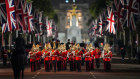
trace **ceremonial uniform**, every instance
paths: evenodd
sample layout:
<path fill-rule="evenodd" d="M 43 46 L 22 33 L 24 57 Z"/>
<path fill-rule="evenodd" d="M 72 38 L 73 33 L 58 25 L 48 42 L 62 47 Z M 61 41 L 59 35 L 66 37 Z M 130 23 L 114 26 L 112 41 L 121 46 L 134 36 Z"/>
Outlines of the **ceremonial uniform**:
<path fill-rule="evenodd" d="M 75 66 L 77 66 L 76 63 L 77 65 L 76 60 L 76 53 L 78 53 L 78 50 L 76 50 L 72 53 L 74 53 L 74 67 L 73 68 L 75 72 L 77 67 Z"/>
<path fill-rule="evenodd" d="M 40 69 L 41 62 L 41 58 L 42 52 L 41 51 L 37 51 L 36 54 L 36 60 L 37 68 Z"/>
<path fill-rule="evenodd" d="M 76 57 L 76 64 L 77 62 L 76 66 L 78 70 L 78 72 L 81 72 L 81 64 L 82 56 L 83 52 L 81 51 L 77 51 L 79 50 L 75 51 Z"/>
<path fill-rule="evenodd" d="M 31 51 L 29 52 L 30 58 L 30 62 L 31 72 L 34 71 L 36 71 L 36 62 L 35 64 L 36 60 L 36 56 L 35 52 Z"/>
<path fill-rule="evenodd" d="M 66 50 L 62 52 L 63 62 L 62 60 L 63 64 L 62 62 L 62 67 L 65 71 L 67 68 L 67 51 Z"/>
<path fill-rule="evenodd" d="M 104 65 L 104 69 L 105 71 L 109 71 L 111 68 L 111 64 L 110 63 L 112 56 L 112 52 L 110 51 L 103 51 L 103 57 Z"/>
<path fill-rule="evenodd" d="M 82 55 L 85 57 L 86 67 L 86 71 L 90 71 L 91 69 L 91 62 L 92 58 L 91 57 L 91 53 L 88 51 L 87 51 Z"/>
<path fill-rule="evenodd" d="M 45 51 L 45 56 L 44 61 L 45 69 L 48 73 L 50 71 L 50 67 L 51 55 L 51 51 Z"/>
<path fill-rule="evenodd" d="M 91 51 L 91 70 L 94 70 L 95 66 L 94 61 L 95 57 L 94 56 L 94 51 Z"/>
<path fill-rule="evenodd" d="M 56 72 L 57 61 L 58 53 L 60 51 L 56 50 L 57 51 L 53 50 L 52 51 L 52 60 L 54 68 L 54 72 Z"/>
<path fill-rule="evenodd" d="M 67 55 L 69 63 L 70 63 L 70 71 L 73 71 L 74 63 L 74 51 L 69 51 Z"/>
<path fill-rule="evenodd" d="M 100 66 L 100 61 L 101 51 L 97 48 L 93 51 L 94 57 L 95 55 L 95 59 L 96 67 L 99 68 Z"/>
<path fill-rule="evenodd" d="M 57 58 L 57 68 L 59 72 L 62 68 L 62 58 L 63 60 L 62 55 L 62 51 L 57 50 L 58 57 Z"/>

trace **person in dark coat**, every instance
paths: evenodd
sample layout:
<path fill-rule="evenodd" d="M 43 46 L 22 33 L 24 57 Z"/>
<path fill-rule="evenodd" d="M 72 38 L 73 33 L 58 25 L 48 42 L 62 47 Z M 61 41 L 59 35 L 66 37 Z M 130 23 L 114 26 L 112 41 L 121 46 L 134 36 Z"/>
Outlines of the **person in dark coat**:
<path fill-rule="evenodd" d="M 1 52 L 2 53 L 3 65 L 4 66 L 5 66 L 7 65 L 6 61 L 7 63 L 7 58 L 8 56 L 7 51 L 3 46 Z"/>
<path fill-rule="evenodd" d="M 70 39 L 68 39 L 68 42 L 66 44 L 66 50 L 69 50 L 70 48 Z"/>
<path fill-rule="evenodd" d="M 14 74 L 14 78 L 16 79 L 20 79 L 20 75 L 22 72 L 22 79 L 23 79 L 24 75 L 24 66 L 26 63 L 26 56 L 27 58 L 25 51 L 25 42 L 20 33 L 18 36 L 18 38 L 16 38 L 15 44 L 15 48 L 16 49 L 12 50 L 11 62 Z"/>

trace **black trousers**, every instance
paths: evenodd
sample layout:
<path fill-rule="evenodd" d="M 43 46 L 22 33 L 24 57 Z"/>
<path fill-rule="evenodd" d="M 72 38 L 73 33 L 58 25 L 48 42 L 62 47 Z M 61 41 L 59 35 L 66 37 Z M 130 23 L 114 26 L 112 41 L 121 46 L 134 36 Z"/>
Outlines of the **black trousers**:
<path fill-rule="evenodd" d="M 3 66 L 6 66 L 7 64 L 7 58 L 3 58 Z"/>
<path fill-rule="evenodd" d="M 81 60 L 76 61 L 77 65 L 76 63 L 77 67 L 76 65 L 78 72 L 81 72 Z"/>
<path fill-rule="evenodd" d="M 53 62 L 54 72 L 56 72 L 56 70 L 57 60 L 53 60 Z"/>
<path fill-rule="evenodd" d="M 95 59 L 96 63 L 96 68 L 99 68 L 100 66 L 100 59 L 98 58 Z"/>
<path fill-rule="evenodd" d="M 84 66 L 84 58 L 82 56 L 82 61 L 81 65 Z"/>
<path fill-rule="evenodd" d="M 60 71 L 62 66 L 61 64 L 63 63 L 61 61 L 57 61 L 57 67 L 58 71 Z"/>
<path fill-rule="evenodd" d="M 30 66 L 31 64 L 31 71 L 36 71 L 36 63 L 35 62 L 31 62 Z"/>
<path fill-rule="evenodd" d="M 91 70 L 94 70 L 94 60 L 92 58 L 91 66 Z"/>
<path fill-rule="evenodd" d="M 64 64 L 63 67 L 64 65 L 64 70 L 68 69 L 67 68 L 67 60 L 64 60 L 63 63 Z"/>
<path fill-rule="evenodd" d="M 76 62 L 78 61 L 74 60 L 74 65 L 73 69 L 75 72 L 77 67 Z"/>
<path fill-rule="evenodd" d="M 110 61 L 104 61 L 104 70 L 106 71 L 110 71 L 111 70 L 111 66 Z"/>
<path fill-rule="evenodd" d="M 73 65 L 74 67 L 73 61 L 69 61 L 70 65 L 70 71 L 73 71 Z"/>
<path fill-rule="evenodd" d="M 85 61 L 86 63 L 86 71 L 90 71 L 91 68 L 90 65 L 91 62 L 89 61 Z"/>
<path fill-rule="evenodd" d="M 46 72 L 49 72 L 50 70 L 50 61 L 45 61 L 45 68 Z"/>

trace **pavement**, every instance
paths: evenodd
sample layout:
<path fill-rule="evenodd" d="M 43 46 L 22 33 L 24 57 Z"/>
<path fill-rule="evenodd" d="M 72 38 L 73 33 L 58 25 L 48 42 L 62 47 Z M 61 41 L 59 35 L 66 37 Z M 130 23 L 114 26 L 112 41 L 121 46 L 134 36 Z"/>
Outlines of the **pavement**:
<path fill-rule="evenodd" d="M 68 69 L 63 71 L 57 72 L 56 73 L 52 71 L 50 72 L 45 72 L 43 64 L 41 67 L 41 69 L 40 69 L 35 72 L 31 72 L 30 69 L 29 65 L 28 64 L 25 68 L 25 72 L 24 72 L 25 74 L 24 79 L 139 79 L 140 77 L 140 63 L 139 65 L 136 59 L 134 59 L 130 60 L 126 58 L 123 62 L 120 57 L 113 57 L 112 60 L 111 64 L 112 68 L 110 72 L 105 72 L 103 68 L 103 63 L 101 63 L 101 66 L 98 70 L 96 67 L 94 71 L 86 72 L 85 70 L 85 66 L 82 66 L 82 72 L 76 72 L 78 71 L 70 72 L 69 70 L 69 66 L 66 68 Z M 0 79 L 14 79 L 13 74 L 13 72 L 11 66 L 8 64 L 7 66 L 3 66 L 1 60 L 0 62 Z"/>

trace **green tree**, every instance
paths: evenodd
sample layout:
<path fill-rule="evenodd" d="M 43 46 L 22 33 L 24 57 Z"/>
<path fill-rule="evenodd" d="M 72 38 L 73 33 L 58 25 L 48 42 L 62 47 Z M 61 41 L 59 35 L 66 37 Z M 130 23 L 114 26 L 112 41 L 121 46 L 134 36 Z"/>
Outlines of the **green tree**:
<path fill-rule="evenodd" d="M 101 12 L 102 14 L 102 11 L 105 11 L 103 10 L 107 8 L 107 6 L 110 6 L 112 1 L 114 0 L 96 0 L 96 1 L 92 3 L 89 9 L 91 14 L 93 18 L 97 18 L 98 17 Z"/>
<path fill-rule="evenodd" d="M 33 10 L 42 11 L 43 11 L 43 12 L 46 17 L 47 15 L 49 19 L 52 19 L 56 22 L 58 22 L 58 18 L 56 13 L 53 8 L 51 1 L 52 0 L 26 0 L 29 2 L 33 2 Z"/>

